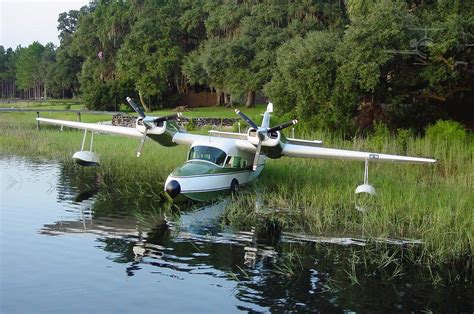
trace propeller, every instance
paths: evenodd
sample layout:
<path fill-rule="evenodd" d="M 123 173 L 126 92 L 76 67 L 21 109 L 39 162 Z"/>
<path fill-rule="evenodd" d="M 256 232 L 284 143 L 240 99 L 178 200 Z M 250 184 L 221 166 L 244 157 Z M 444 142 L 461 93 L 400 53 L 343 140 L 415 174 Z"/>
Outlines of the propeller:
<path fill-rule="evenodd" d="M 235 109 L 235 112 L 247 122 L 250 126 L 256 130 L 258 130 L 258 127 L 255 122 L 254 122 L 246 115 L 238 109 Z"/>
<path fill-rule="evenodd" d="M 139 115 L 141 118 L 145 127 L 145 129 L 135 156 L 140 157 L 145 141 L 147 137 L 148 130 L 158 125 L 163 122 L 176 119 L 181 117 L 183 113 L 178 113 L 160 117 L 149 117 L 145 115 L 145 114 L 137 104 L 134 100 L 127 96 L 126 100 Z"/>
<path fill-rule="evenodd" d="M 269 128 L 267 132 L 269 133 L 273 133 L 274 132 L 279 131 L 288 127 L 296 124 L 297 122 L 298 124 L 298 120 L 294 119 L 294 120 L 284 123 L 281 124 L 271 128 Z"/>
<path fill-rule="evenodd" d="M 254 172 L 256 171 L 258 164 L 259 159 L 262 145 L 264 141 L 268 134 L 278 131 L 280 131 L 290 126 L 294 125 L 299 122 L 296 119 L 270 128 L 266 127 L 258 127 L 256 123 L 253 121 L 246 115 L 238 109 L 235 109 L 235 112 L 246 121 L 251 128 L 255 129 L 258 140 L 258 142 L 252 168 Z M 267 110 L 264 114 L 264 121 L 266 120 L 268 124 L 270 111 Z"/>
<path fill-rule="evenodd" d="M 143 121 L 146 126 L 150 128 L 151 128 L 151 123 L 153 123 L 156 125 L 160 124 L 159 123 L 171 120 L 174 120 L 178 118 L 182 117 L 182 113 L 178 113 L 170 115 L 169 115 L 156 118 L 154 117 L 147 117 L 143 118 Z"/>
<path fill-rule="evenodd" d="M 127 101 L 132 107 L 140 116 L 140 117 L 145 118 L 146 116 L 139 106 L 136 104 L 134 100 L 129 97 L 126 98 Z"/>

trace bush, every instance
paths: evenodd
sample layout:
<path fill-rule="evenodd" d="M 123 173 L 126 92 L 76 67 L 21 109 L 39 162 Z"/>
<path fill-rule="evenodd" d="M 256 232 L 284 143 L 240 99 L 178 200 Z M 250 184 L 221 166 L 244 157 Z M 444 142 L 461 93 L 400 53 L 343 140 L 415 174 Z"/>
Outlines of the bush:
<path fill-rule="evenodd" d="M 374 121 L 374 132 L 368 138 L 368 142 L 370 149 L 377 151 L 379 151 L 383 150 L 385 145 L 390 141 L 391 136 L 390 131 L 387 126 L 387 125 L 381 122 Z"/>
<path fill-rule="evenodd" d="M 436 141 L 442 140 L 445 141 L 464 141 L 467 136 L 466 130 L 463 125 L 458 122 L 449 120 L 445 121 L 441 120 L 437 120 L 436 124 L 426 127 L 426 136 L 429 140 Z"/>
<path fill-rule="evenodd" d="M 396 138 L 397 146 L 401 150 L 400 153 L 405 154 L 407 154 L 408 145 L 410 141 L 414 138 L 414 134 L 413 130 L 409 129 L 398 129 Z"/>

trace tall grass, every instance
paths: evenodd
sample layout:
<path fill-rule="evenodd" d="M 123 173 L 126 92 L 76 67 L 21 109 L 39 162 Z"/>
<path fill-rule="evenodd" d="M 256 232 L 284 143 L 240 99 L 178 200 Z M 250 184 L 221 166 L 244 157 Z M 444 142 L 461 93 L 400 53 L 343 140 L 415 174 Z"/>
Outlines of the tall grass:
<path fill-rule="evenodd" d="M 105 134 L 99 134 L 94 136 L 93 150 L 99 154 L 101 159 L 100 171 L 110 182 L 125 181 L 135 181 L 148 182 L 156 186 L 160 185 L 160 191 L 163 187 L 162 183 L 174 168 L 185 160 L 187 148 L 178 146 L 171 148 L 162 147 L 149 140 L 145 145 L 142 156 L 138 159 L 134 156 L 140 140 Z M 13 154 L 35 156 L 63 161 L 70 160 L 73 153 L 80 150 L 83 135 L 82 131 L 66 128 L 62 132 L 58 126 L 50 126 L 42 124 L 40 131 L 36 130 L 35 114 L 27 113 L 0 114 L 0 152 L 4 154 Z M 104 116 L 84 116 L 84 120 L 92 122 L 104 118 Z M 88 134 L 85 148 L 88 148 L 90 132 Z M 75 121 L 75 115 L 64 117 Z M 57 118 L 55 114 L 51 117 Z"/>
<path fill-rule="evenodd" d="M 314 234 L 332 234 L 369 237 L 370 238 L 388 237 L 419 239 L 424 242 L 423 249 L 418 259 L 418 263 L 440 264 L 466 255 L 471 256 L 473 250 L 474 190 L 474 145 L 471 139 L 455 140 L 419 138 L 412 135 L 403 137 L 388 134 L 346 141 L 327 134 L 320 133 L 310 137 L 327 139 L 325 146 L 389 153 L 432 157 L 438 160 L 437 165 L 418 165 L 379 163 L 369 163 L 369 182 L 376 187 L 378 195 L 369 202 L 369 209 L 365 212 L 357 211 L 355 205 L 361 201 L 354 193 L 355 187 L 363 182 L 364 163 L 358 162 L 292 159 L 270 160 L 260 179 L 254 185 L 254 190 L 237 199 L 232 205 L 227 214 L 228 221 L 237 225 L 257 225 L 263 216 L 293 230 Z M 255 211 L 255 203 L 268 210 Z"/>

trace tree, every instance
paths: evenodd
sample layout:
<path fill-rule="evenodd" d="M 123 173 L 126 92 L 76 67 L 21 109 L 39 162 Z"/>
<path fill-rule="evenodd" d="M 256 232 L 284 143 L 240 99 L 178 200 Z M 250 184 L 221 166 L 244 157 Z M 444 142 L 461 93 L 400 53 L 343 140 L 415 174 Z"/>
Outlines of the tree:
<path fill-rule="evenodd" d="M 16 53 L 10 47 L 6 50 L 0 44 L 0 86 L 1 84 L 0 97 L 3 98 L 12 98 L 16 97 L 16 84 L 15 80 L 16 76 L 16 69 L 15 65 L 16 59 Z"/>
<path fill-rule="evenodd" d="M 146 1 L 138 10 L 134 7 L 134 11 L 138 12 L 130 32 L 126 38 L 118 54 L 118 67 L 119 73 L 122 78 L 134 81 L 142 106 L 149 112 L 152 106 L 146 101 L 152 99 L 163 105 L 166 100 L 166 95 L 172 91 L 179 92 L 180 78 L 181 74 L 180 65 L 183 55 L 183 49 L 179 44 L 183 33 L 177 19 L 180 8 L 174 1 L 165 2 L 159 5 L 152 1 Z"/>
<path fill-rule="evenodd" d="M 125 98 L 124 93 L 128 92 L 128 88 L 121 88 L 130 84 L 118 78 L 116 65 L 118 52 L 130 30 L 130 25 L 132 16 L 130 13 L 130 3 L 122 1 L 101 1 L 91 3 L 87 9 L 80 9 L 85 13 L 79 15 L 77 29 L 73 36 L 72 43 L 72 49 L 78 56 L 84 60 L 79 78 L 81 86 L 81 94 L 86 103 L 89 108 L 100 109 L 117 110 L 120 104 Z"/>
<path fill-rule="evenodd" d="M 44 73 L 41 72 L 41 68 L 40 66 L 42 57 L 45 47 L 38 42 L 35 41 L 26 48 L 19 49 L 18 53 L 18 57 L 16 61 L 16 76 L 18 87 L 29 92 L 31 88 L 33 98 L 41 98 L 41 88 L 44 78 Z"/>
<path fill-rule="evenodd" d="M 332 126 L 335 121 L 331 118 L 338 113 L 333 99 L 337 93 L 335 84 L 337 67 L 335 60 L 335 51 L 341 43 L 342 38 L 341 33 L 325 31 L 309 32 L 305 38 L 297 37 L 278 48 L 276 72 L 271 81 L 265 85 L 265 94 L 273 101 L 278 104 L 278 111 L 290 112 L 294 115 L 309 117 L 316 116 L 320 122 L 320 126 Z"/>
<path fill-rule="evenodd" d="M 55 73 L 56 55 L 56 51 L 54 45 L 51 43 L 47 43 L 41 55 L 41 59 L 38 66 L 41 74 L 41 81 L 43 85 L 44 93 L 44 98 L 48 98 L 48 89 L 54 89 L 56 84 L 55 77 L 54 78 Z"/>

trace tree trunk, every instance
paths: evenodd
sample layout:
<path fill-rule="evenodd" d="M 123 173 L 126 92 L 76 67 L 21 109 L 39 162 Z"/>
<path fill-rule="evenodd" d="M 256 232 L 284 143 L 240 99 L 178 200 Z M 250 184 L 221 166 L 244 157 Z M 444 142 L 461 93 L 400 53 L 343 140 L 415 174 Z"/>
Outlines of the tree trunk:
<path fill-rule="evenodd" d="M 216 87 L 216 94 L 217 96 L 215 106 L 218 106 L 222 105 L 224 96 L 224 91 L 221 89 L 217 89 Z"/>
<path fill-rule="evenodd" d="M 227 99 L 225 106 L 227 108 L 232 108 L 234 107 L 233 102 L 233 98 L 231 94 L 225 94 L 228 96 Z"/>
<path fill-rule="evenodd" d="M 139 94 L 140 102 L 142 106 L 145 110 L 145 112 L 150 112 L 150 109 L 145 102 L 144 98 L 140 90 L 138 92 Z"/>
<path fill-rule="evenodd" d="M 226 106 L 226 107 L 231 103 L 231 99 L 230 94 L 229 94 L 225 92 L 224 93 L 224 106 Z"/>
<path fill-rule="evenodd" d="M 254 108 L 255 106 L 255 100 L 256 92 L 251 90 L 250 89 L 247 93 L 246 106 L 246 108 Z"/>

